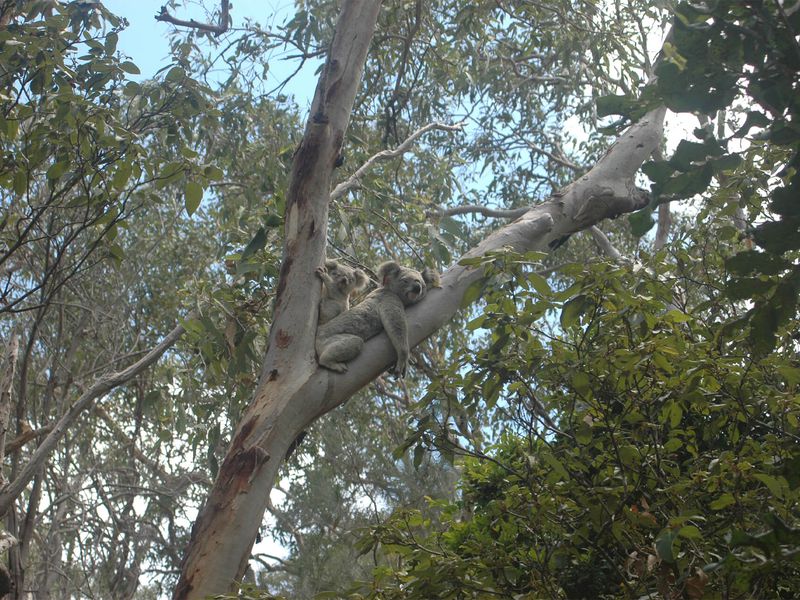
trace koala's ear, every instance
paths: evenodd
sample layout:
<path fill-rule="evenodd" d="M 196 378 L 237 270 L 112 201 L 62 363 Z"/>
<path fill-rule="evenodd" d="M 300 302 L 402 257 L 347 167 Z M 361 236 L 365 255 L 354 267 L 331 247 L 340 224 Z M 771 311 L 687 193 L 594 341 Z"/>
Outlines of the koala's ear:
<path fill-rule="evenodd" d="M 426 267 L 421 273 L 423 279 L 428 287 L 441 288 L 440 280 L 440 276 L 438 272 L 433 269 Z"/>
<path fill-rule="evenodd" d="M 336 270 L 339 266 L 337 261 L 332 259 L 326 259 L 325 262 L 325 268 L 329 270 Z"/>
<path fill-rule="evenodd" d="M 395 276 L 400 272 L 401 268 L 399 264 L 393 261 L 388 261 L 381 264 L 378 268 L 377 274 L 381 282 L 381 285 L 385 285 L 387 278 Z"/>
<path fill-rule="evenodd" d="M 364 272 L 359 269 L 355 269 L 354 273 L 356 289 L 360 289 L 364 287 L 368 282 L 368 278 Z"/>

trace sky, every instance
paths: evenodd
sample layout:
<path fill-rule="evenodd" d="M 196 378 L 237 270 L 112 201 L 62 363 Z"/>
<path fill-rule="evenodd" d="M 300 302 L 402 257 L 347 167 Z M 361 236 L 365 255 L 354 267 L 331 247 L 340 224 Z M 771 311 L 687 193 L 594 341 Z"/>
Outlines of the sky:
<path fill-rule="evenodd" d="M 166 0 L 103 0 L 103 4 L 113 13 L 128 20 L 129 26 L 119 34 L 118 50 L 131 58 L 141 71 L 140 79 L 152 78 L 158 70 L 170 65 L 168 35 L 174 29 L 174 25 L 154 20 Z M 231 6 L 232 29 L 241 28 L 246 18 L 256 21 L 265 29 L 274 29 L 289 20 L 294 14 L 295 7 L 294 0 L 236 0 Z M 311 61 L 282 92 L 294 96 L 300 105 L 309 104 L 316 82 L 315 70 L 319 64 Z M 192 19 L 207 23 L 207 12 L 199 2 L 190 0 L 184 7 L 175 10 L 171 15 L 184 20 Z M 276 85 L 295 68 L 280 60 L 270 64 L 270 74 Z M 215 8 L 219 5 L 218 0 L 206 0 L 206 6 Z"/>

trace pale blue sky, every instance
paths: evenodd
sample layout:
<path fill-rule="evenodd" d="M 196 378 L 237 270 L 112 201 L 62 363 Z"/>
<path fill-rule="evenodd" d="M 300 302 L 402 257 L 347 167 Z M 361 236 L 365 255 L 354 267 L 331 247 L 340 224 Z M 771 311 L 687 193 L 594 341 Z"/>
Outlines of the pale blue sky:
<path fill-rule="evenodd" d="M 129 56 L 141 71 L 140 78 L 146 79 L 154 76 L 157 71 L 169 64 L 168 37 L 173 25 L 154 20 L 166 0 L 103 0 L 103 4 L 113 13 L 128 20 L 130 24 L 119 36 L 118 51 Z M 295 8 L 294 0 L 235 0 L 231 6 L 232 28 L 242 27 L 246 18 L 259 23 L 261 27 L 269 30 L 284 23 L 293 16 Z M 309 102 L 316 83 L 315 70 L 319 64 L 315 61 L 306 66 L 294 82 L 282 91 L 294 96 L 301 107 Z M 190 2 L 173 13 L 178 19 L 205 21 L 207 16 L 199 2 Z M 270 64 L 270 74 L 275 77 L 275 84 L 292 72 L 294 67 L 282 61 L 277 60 Z M 208 7 L 218 7 L 218 0 L 205 0 Z"/>

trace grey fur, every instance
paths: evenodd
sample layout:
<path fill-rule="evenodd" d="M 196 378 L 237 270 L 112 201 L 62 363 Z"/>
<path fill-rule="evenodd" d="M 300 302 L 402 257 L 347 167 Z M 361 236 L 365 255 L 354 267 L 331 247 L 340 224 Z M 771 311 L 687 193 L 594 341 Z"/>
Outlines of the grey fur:
<path fill-rule="evenodd" d="M 397 354 L 397 361 L 393 371 L 399 377 L 404 377 L 408 366 L 409 348 L 405 307 L 417 302 L 424 297 L 429 287 L 439 285 L 439 276 L 435 271 L 426 268 L 423 272 L 401 266 L 391 260 L 380 265 L 377 272 L 382 286 L 370 293 L 365 300 L 319 327 L 316 338 L 316 347 L 320 366 L 342 373 L 348 369 L 346 363 L 355 358 L 361 351 L 365 341 L 385 330 Z"/>
<path fill-rule="evenodd" d="M 317 276 L 322 280 L 324 285 L 319 306 L 319 315 L 318 324 L 326 323 L 343 312 L 349 309 L 350 305 L 349 301 L 352 293 L 363 288 L 369 279 L 361 270 L 352 268 L 335 260 L 327 259 L 324 267 L 317 267 L 316 272 Z"/>

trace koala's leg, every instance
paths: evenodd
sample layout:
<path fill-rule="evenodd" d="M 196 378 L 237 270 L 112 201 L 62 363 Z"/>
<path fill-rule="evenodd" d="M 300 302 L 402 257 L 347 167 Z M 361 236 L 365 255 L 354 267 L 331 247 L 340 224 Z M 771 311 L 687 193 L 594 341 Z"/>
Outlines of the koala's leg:
<path fill-rule="evenodd" d="M 364 342 L 360 336 L 349 334 L 339 334 L 331 337 L 322 342 L 317 342 L 318 363 L 323 367 L 338 372 L 343 373 L 347 371 L 347 366 L 345 363 L 356 357 L 362 350 Z"/>

